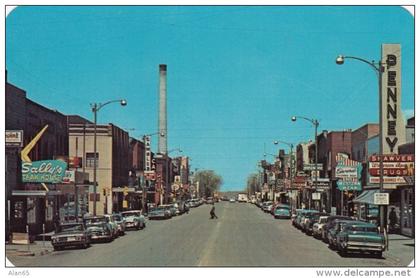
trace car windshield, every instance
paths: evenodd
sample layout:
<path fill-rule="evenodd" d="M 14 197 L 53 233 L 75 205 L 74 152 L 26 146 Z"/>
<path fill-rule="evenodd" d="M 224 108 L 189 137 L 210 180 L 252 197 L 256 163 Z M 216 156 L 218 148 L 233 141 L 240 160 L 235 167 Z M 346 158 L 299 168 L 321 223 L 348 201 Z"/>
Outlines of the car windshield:
<path fill-rule="evenodd" d="M 122 217 L 119 215 L 114 215 L 114 220 L 117 221 L 122 221 Z"/>
<path fill-rule="evenodd" d="M 104 226 L 104 224 L 102 223 L 92 223 L 94 224 L 90 224 L 89 223 L 88 228 L 96 227 L 94 228 L 103 228 Z"/>
<path fill-rule="evenodd" d="M 64 225 L 61 227 L 61 231 L 63 232 L 76 231 L 83 231 L 83 225 L 81 224 L 75 224 L 73 225 Z"/>
<path fill-rule="evenodd" d="M 87 220 L 86 218 L 86 223 L 101 223 L 106 222 L 106 219 L 104 218 L 88 218 Z"/>
<path fill-rule="evenodd" d="M 277 208 L 282 209 L 290 209 L 289 206 L 285 205 L 280 205 L 278 206 L 277 207 Z"/>
<path fill-rule="evenodd" d="M 150 212 L 154 212 L 154 211 L 158 212 L 163 211 L 166 209 L 162 207 L 158 207 L 160 208 L 155 208 L 151 210 L 150 211 Z"/>
<path fill-rule="evenodd" d="M 134 212 L 126 212 L 124 213 L 123 214 L 124 217 L 138 216 L 138 213 Z M 153 209 L 149 210 L 151 211 L 155 210 Z"/>
<path fill-rule="evenodd" d="M 323 224 L 327 222 L 327 218 L 326 217 L 322 217 L 318 220 L 320 220 L 319 223 Z"/>

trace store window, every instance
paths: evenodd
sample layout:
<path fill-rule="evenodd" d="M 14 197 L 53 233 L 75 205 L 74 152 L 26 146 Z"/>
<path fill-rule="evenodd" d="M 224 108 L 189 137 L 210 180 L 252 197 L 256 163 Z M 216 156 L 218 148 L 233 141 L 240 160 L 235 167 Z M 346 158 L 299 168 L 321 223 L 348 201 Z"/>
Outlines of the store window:
<path fill-rule="evenodd" d="M 86 167 L 92 167 L 92 168 L 94 167 L 94 163 L 95 157 L 93 152 L 89 153 L 86 153 Z M 99 153 L 96 153 L 96 167 L 99 167 Z"/>

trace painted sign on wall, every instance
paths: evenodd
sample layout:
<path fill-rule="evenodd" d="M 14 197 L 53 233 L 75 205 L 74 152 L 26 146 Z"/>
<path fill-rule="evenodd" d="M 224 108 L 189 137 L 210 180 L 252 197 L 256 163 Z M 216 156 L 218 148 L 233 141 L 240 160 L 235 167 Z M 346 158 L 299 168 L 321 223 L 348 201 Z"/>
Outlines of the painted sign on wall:
<path fill-rule="evenodd" d="M 61 160 L 40 160 L 42 161 L 26 162 L 22 162 L 22 182 L 35 183 L 61 183 L 65 175 L 67 167 L 67 163 Z"/>

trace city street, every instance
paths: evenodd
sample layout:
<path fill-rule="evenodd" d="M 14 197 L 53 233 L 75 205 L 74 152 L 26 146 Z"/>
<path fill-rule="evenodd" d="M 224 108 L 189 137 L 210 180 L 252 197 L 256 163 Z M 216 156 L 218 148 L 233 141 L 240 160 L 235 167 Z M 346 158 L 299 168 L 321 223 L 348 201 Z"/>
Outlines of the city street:
<path fill-rule="evenodd" d="M 191 209 L 190 213 L 175 217 L 169 220 L 158 220 L 148 221 L 146 229 L 139 231 L 128 231 L 126 235 L 117 239 L 111 243 L 94 244 L 88 249 L 74 249 L 52 252 L 43 256 L 25 257 L 9 257 L 10 261 L 17 266 L 50 266 L 54 267 L 65 266 L 108 266 L 112 267 L 129 266 L 302 266 L 363 266 L 398 266 L 397 262 L 387 257 L 387 252 L 384 253 L 384 258 L 378 258 L 367 256 L 350 256 L 344 258 L 328 248 L 326 244 L 302 233 L 291 225 L 290 220 L 275 220 L 271 215 L 263 213 L 258 207 L 248 203 L 238 203 L 218 202 L 216 206 L 216 215 L 220 218 L 212 220 L 208 219 L 211 206 L 203 205 L 197 208 Z"/>

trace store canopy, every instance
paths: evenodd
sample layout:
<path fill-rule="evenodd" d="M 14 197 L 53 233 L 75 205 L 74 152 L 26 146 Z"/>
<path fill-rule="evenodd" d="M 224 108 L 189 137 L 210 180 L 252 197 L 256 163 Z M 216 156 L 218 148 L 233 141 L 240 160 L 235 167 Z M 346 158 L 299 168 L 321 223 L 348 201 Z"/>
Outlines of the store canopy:
<path fill-rule="evenodd" d="M 379 189 L 375 189 L 373 190 L 366 190 L 364 191 L 351 202 L 356 203 L 364 203 L 374 205 L 374 195 L 375 193 L 379 193 Z"/>

